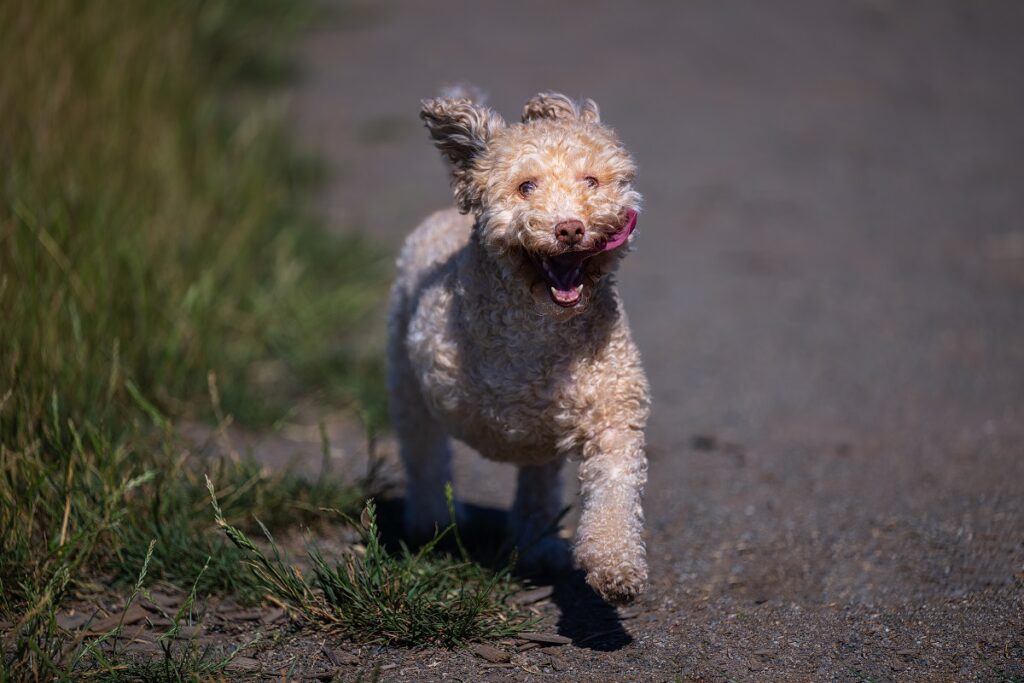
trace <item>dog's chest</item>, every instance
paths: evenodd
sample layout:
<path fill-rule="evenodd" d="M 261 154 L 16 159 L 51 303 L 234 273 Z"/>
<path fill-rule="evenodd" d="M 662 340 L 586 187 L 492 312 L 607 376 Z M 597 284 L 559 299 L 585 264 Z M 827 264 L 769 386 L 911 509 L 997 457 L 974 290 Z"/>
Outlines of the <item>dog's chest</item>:
<path fill-rule="evenodd" d="M 558 353 L 529 338 L 510 321 L 504 324 L 499 320 L 483 334 L 478 327 L 471 333 L 452 316 L 434 316 L 413 319 L 410 329 L 409 350 L 420 381 L 421 391 L 435 418 L 453 435 L 491 459 L 521 462 L 548 459 L 571 443 L 578 410 L 573 384 L 574 366 L 571 355 Z M 442 301 L 450 311 L 451 301 Z"/>
<path fill-rule="evenodd" d="M 445 422 L 453 435 L 465 441 L 485 456 L 493 459 L 521 461 L 546 459 L 555 455 L 559 438 L 570 426 L 559 419 L 559 407 L 562 403 L 552 388 L 531 380 L 527 374 L 503 374 L 499 377 L 490 376 L 486 373 L 469 373 L 478 389 L 458 397 L 456 401 L 449 404 Z"/>

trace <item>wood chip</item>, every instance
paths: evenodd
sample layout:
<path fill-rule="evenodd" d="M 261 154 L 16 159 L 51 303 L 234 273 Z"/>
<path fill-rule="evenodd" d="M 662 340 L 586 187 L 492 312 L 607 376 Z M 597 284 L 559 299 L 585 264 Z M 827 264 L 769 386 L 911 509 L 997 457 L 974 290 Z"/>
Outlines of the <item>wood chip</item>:
<path fill-rule="evenodd" d="M 101 634 L 106 633 L 116 628 L 119 624 L 125 626 L 135 624 L 150 616 L 150 613 L 141 606 L 137 604 L 132 604 L 125 613 L 113 614 L 105 618 L 96 621 L 91 624 L 88 632 Z"/>
<path fill-rule="evenodd" d="M 233 659 L 226 665 L 226 670 L 233 671 L 257 671 L 261 669 L 260 663 L 255 659 L 248 657 L 241 656 Z"/>
<path fill-rule="evenodd" d="M 66 630 L 76 630 L 82 626 L 92 617 L 93 613 L 82 610 L 73 610 L 69 612 L 63 612 L 57 615 L 56 620 L 57 624 L 62 628 Z"/>
<path fill-rule="evenodd" d="M 341 666 L 346 665 L 351 666 L 358 665 L 361 659 L 347 652 L 338 652 L 327 646 L 323 646 L 322 651 L 327 660 L 334 666 Z"/>
<path fill-rule="evenodd" d="M 536 588 L 521 592 L 514 595 L 510 598 L 510 603 L 518 605 L 524 605 L 538 602 L 550 597 L 553 594 L 554 586 L 542 586 Z"/>
<path fill-rule="evenodd" d="M 124 651 L 139 654 L 157 654 L 162 652 L 161 648 L 157 643 L 146 641 L 135 641 L 130 643 L 126 646 Z"/>
<path fill-rule="evenodd" d="M 336 654 L 333 649 L 326 646 L 322 646 L 322 652 L 330 664 L 334 666 L 341 666 L 341 661 Z"/>
<path fill-rule="evenodd" d="M 145 636 L 150 635 L 155 637 L 155 634 L 152 634 L 147 624 L 140 623 L 132 626 L 125 626 L 120 637 L 127 641 L 140 640 L 150 640 Z"/>
<path fill-rule="evenodd" d="M 151 591 L 148 596 L 152 602 L 161 606 L 166 609 L 176 609 L 181 605 L 184 600 L 184 596 L 180 594 L 172 594 L 159 591 Z"/>
<path fill-rule="evenodd" d="M 562 657 L 549 654 L 549 666 L 556 672 L 561 672 L 567 670 L 569 667 L 568 663 Z"/>
<path fill-rule="evenodd" d="M 536 632 L 524 632 L 517 635 L 520 639 L 532 641 L 540 643 L 546 643 L 560 645 L 570 644 L 573 642 L 570 638 L 556 634 Z"/>
<path fill-rule="evenodd" d="M 265 611 L 260 618 L 260 621 L 264 624 L 271 624 L 279 621 L 285 618 L 287 614 L 286 610 L 282 608 L 274 608 Z"/>
<path fill-rule="evenodd" d="M 511 658 L 510 654 L 498 648 L 484 644 L 475 644 L 470 647 L 470 651 L 478 656 L 492 663 L 505 663 L 510 662 Z"/>

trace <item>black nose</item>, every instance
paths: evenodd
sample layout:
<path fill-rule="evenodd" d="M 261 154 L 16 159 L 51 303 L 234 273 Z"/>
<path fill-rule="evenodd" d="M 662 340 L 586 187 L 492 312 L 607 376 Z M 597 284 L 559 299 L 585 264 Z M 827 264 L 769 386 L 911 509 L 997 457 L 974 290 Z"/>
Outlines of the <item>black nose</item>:
<path fill-rule="evenodd" d="M 567 220 L 557 224 L 554 229 L 557 240 L 564 244 L 571 245 L 575 245 L 582 241 L 585 233 L 584 227 L 581 221 L 577 220 Z"/>

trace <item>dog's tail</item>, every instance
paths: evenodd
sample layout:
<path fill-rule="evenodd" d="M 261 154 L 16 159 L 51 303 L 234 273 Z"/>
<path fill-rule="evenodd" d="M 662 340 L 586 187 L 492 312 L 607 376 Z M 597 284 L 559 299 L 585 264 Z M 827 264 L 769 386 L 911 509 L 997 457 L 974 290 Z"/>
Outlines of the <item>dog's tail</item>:
<path fill-rule="evenodd" d="M 483 90 L 476 86 L 468 83 L 457 83 L 453 84 L 447 84 L 442 87 L 438 97 L 453 100 L 467 100 L 475 104 L 482 105 L 486 105 L 487 95 Z"/>

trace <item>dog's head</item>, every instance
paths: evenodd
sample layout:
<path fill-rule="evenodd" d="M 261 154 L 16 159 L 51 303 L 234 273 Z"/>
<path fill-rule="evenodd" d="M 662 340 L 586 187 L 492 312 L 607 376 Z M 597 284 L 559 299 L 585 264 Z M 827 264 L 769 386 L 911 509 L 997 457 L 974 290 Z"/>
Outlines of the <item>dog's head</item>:
<path fill-rule="evenodd" d="M 423 101 L 421 115 L 435 143 L 452 166 L 454 194 L 460 211 L 476 215 L 478 238 L 506 279 L 516 278 L 531 292 L 542 312 L 563 314 L 585 310 L 594 288 L 616 266 L 636 224 L 640 196 L 633 188 L 636 165 L 613 131 L 601 123 L 596 103 L 588 99 L 579 104 L 558 93 L 541 93 L 527 102 L 519 124 L 507 125 L 498 113 L 461 95 Z"/>

